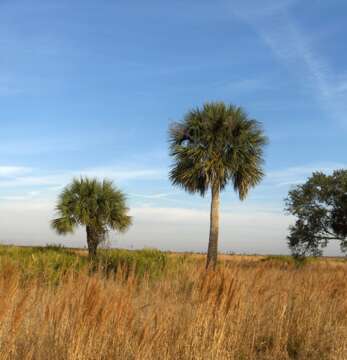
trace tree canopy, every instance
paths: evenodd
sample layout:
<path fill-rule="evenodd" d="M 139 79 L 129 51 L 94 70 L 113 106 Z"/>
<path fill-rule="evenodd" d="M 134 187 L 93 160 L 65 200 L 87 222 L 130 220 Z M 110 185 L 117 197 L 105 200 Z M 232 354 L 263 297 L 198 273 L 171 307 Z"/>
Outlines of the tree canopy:
<path fill-rule="evenodd" d="M 222 191 L 230 181 L 241 199 L 244 199 L 249 189 L 259 183 L 263 176 L 262 166 L 263 162 L 263 147 L 267 141 L 259 122 L 249 118 L 242 108 L 220 102 L 204 104 L 202 108 L 197 108 L 188 112 L 182 122 L 174 123 L 170 130 L 170 154 L 174 159 L 170 174 L 170 178 L 173 184 L 181 186 L 190 193 L 198 192 L 203 196 L 213 184 L 217 183 Z"/>
<path fill-rule="evenodd" d="M 305 184 L 299 185 L 289 192 L 289 196 L 286 200 L 286 210 L 291 214 L 297 217 L 296 224 L 290 227 L 290 233 L 288 237 L 288 243 L 294 255 L 321 255 L 324 247 L 328 245 L 329 241 L 338 241 L 342 252 L 347 252 L 347 170 L 335 170 L 332 175 L 326 175 L 321 172 L 317 172 L 312 175 Z"/>
<path fill-rule="evenodd" d="M 58 203 L 56 209 L 58 217 L 52 221 L 52 227 L 60 234 L 72 233 L 79 225 L 86 226 L 88 247 L 91 255 L 95 255 L 97 247 L 104 239 L 109 230 L 113 230 L 121 232 L 126 231 L 131 223 L 131 217 L 127 215 L 128 209 L 126 205 L 126 199 L 124 194 L 114 186 L 112 182 L 108 180 L 104 180 L 100 183 L 97 179 L 82 178 L 75 179 L 63 190 L 58 199 Z"/>

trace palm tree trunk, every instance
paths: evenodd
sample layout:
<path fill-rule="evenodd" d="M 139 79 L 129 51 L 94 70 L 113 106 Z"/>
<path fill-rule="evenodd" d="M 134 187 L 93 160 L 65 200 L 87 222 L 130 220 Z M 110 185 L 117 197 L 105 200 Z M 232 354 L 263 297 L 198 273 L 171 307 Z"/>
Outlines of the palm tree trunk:
<path fill-rule="evenodd" d="M 220 188 L 218 184 L 213 184 L 211 191 L 211 200 L 210 223 L 210 230 L 208 250 L 207 258 L 206 269 L 210 268 L 215 269 L 217 262 L 218 247 L 219 229 L 219 217 L 220 195 Z"/>
<path fill-rule="evenodd" d="M 87 237 L 87 241 L 89 256 L 90 258 L 94 258 L 96 257 L 98 242 L 98 233 L 90 226 L 86 226 Z"/>

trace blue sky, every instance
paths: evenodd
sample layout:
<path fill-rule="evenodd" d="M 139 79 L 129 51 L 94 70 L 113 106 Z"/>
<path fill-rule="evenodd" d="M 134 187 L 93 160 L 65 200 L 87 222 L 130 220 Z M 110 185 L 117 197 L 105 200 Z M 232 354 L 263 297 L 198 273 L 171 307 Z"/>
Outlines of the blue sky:
<path fill-rule="evenodd" d="M 209 199 L 188 195 L 170 185 L 167 175 L 170 162 L 167 149 L 167 130 L 171 121 L 181 119 L 186 111 L 207 101 L 220 100 L 243 106 L 250 116 L 262 122 L 270 141 L 266 151 L 266 178 L 241 205 L 231 190 L 224 192 L 222 199 L 221 250 L 226 251 L 270 253 L 287 252 L 285 239 L 288 225 L 294 220 L 283 213 L 283 201 L 290 187 L 305 180 L 313 170 L 329 171 L 346 166 L 347 104 L 347 51 L 345 45 L 347 3 L 343 1 L 296 0 L 262 1 L 127 1 L 34 1 L 0 0 L 0 210 L 1 242 L 38 243 L 61 242 L 65 244 L 83 245 L 83 233 L 59 239 L 49 228 L 48 221 L 53 215 L 54 203 L 59 190 L 75 176 L 86 175 L 110 178 L 127 193 L 134 218 L 134 226 L 126 235 L 115 238 L 113 244 L 126 247 L 152 246 L 172 250 L 204 250 L 207 246 Z M 333 246 L 327 253 L 337 253 Z"/>

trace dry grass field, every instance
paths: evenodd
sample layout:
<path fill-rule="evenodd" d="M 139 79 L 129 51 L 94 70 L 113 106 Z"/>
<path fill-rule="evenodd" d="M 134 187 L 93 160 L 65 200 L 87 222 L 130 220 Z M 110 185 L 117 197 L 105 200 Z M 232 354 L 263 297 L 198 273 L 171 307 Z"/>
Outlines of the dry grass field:
<path fill-rule="evenodd" d="M 227 256 L 223 258 L 216 272 L 205 273 L 202 258 L 197 255 L 170 255 L 161 271 L 153 273 L 153 267 L 141 273 L 136 272 L 134 265 L 130 271 L 123 262 L 116 272 L 105 272 L 103 268 L 91 270 L 90 265 L 76 267 L 76 262 L 63 262 L 64 256 L 79 257 L 64 250 L 49 250 L 25 255 L 19 250 L 0 250 L 0 359 L 53 359 L 205 359 L 347 359 L 347 262 L 335 260 L 313 260 L 299 267 L 288 258 L 279 258 Z M 56 271 L 60 276 L 51 276 Z"/>

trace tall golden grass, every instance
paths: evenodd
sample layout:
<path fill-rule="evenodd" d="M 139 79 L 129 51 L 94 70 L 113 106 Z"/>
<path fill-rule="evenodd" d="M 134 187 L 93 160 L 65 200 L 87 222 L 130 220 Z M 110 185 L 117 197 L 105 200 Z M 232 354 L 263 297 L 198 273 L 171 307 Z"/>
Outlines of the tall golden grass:
<path fill-rule="evenodd" d="M 311 263 L 300 268 L 278 261 L 243 261 L 226 263 L 215 272 L 205 273 L 202 263 L 188 261 L 166 272 L 160 278 L 140 277 L 119 270 L 113 278 L 106 278 L 101 272 L 90 275 L 86 269 L 76 272 L 69 272 L 56 284 L 48 284 L 32 277 L 24 281 L 18 268 L 12 263 L 4 264 L 0 275 L 0 359 L 31 359 L 36 360 L 61 359 L 265 359 L 347 359 L 347 263 Z"/>

